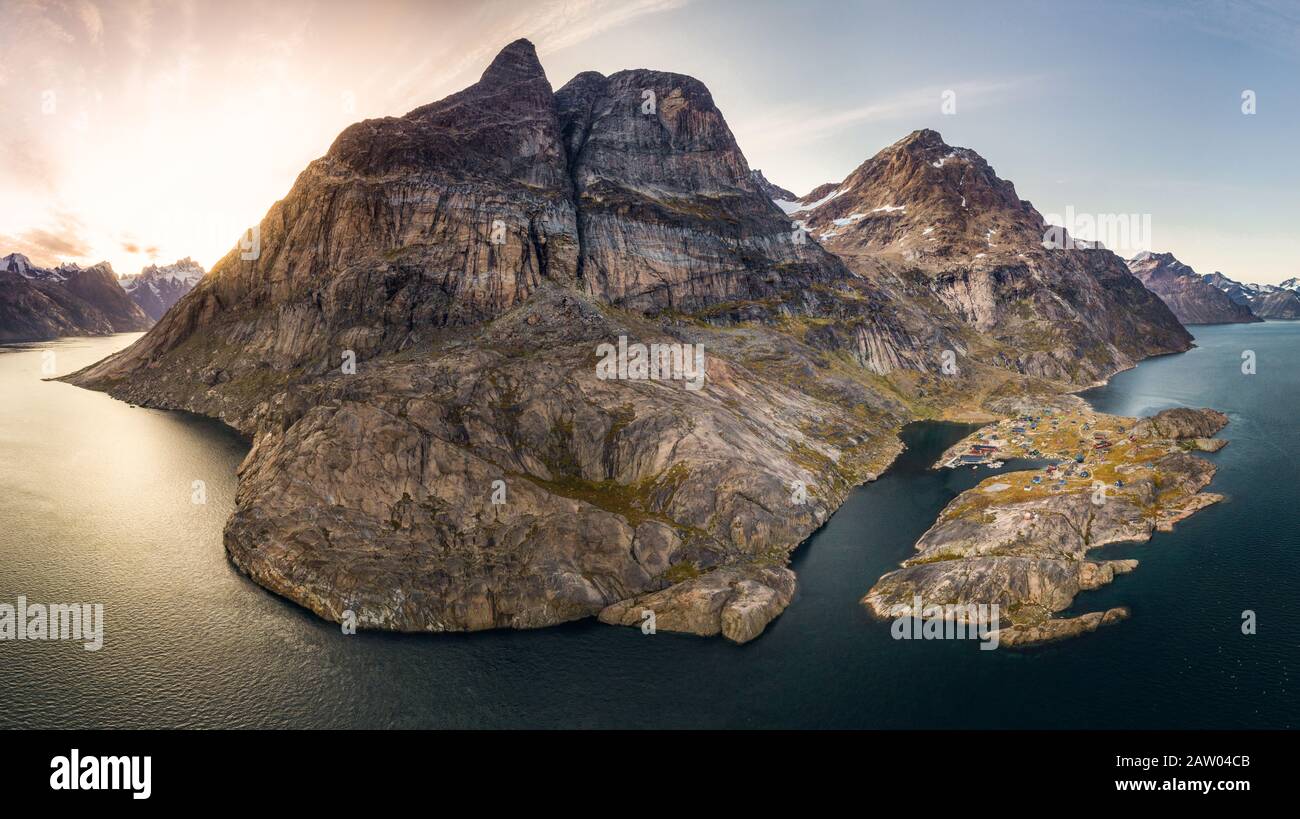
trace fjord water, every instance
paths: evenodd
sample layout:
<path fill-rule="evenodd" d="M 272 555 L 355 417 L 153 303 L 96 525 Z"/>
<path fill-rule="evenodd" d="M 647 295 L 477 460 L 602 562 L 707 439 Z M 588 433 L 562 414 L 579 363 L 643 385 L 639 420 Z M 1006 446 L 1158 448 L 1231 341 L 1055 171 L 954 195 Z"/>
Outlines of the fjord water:
<path fill-rule="evenodd" d="M 1075 601 L 1078 612 L 1127 604 L 1133 619 L 1082 638 L 1033 651 L 981 651 L 974 641 L 895 641 L 887 624 L 872 620 L 857 602 L 878 576 L 896 566 L 950 498 L 990 474 L 987 470 L 931 471 L 928 465 L 970 427 L 925 422 L 904 430 L 908 449 L 880 480 L 862 488 L 795 554 L 798 596 L 762 637 L 746 645 L 585 622 L 528 632 L 428 635 L 365 633 L 352 636 L 261 589 L 235 571 L 222 550 L 222 527 L 233 506 L 236 468 L 248 446 L 224 426 L 183 414 L 136 408 L 99 394 L 40 379 L 49 350 L 61 375 L 123 348 L 135 335 L 0 348 L 0 602 L 102 602 L 107 623 L 103 649 L 93 653 L 72 642 L 0 642 L 0 727 L 1297 727 L 1300 715 L 1291 674 L 1300 656 L 1300 514 L 1296 486 L 1300 447 L 1300 322 L 1192 328 L 1199 347 L 1188 353 L 1149 361 L 1085 395 L 1101 411 L 1145 415 L 1170 406 L 1213 406 L 1230 414 L 1229 446 L 1211 457 L 1221 469 L 1210 489 L 1229 497 L 1148 543 L 1108 546 L 1104 556 L 1139 558 L 1139 570 Z M 1254 350 L 1258 374 L 1241 374 L 1242 351 Z M 1255 611 L 1259 633 L 1242 635 L 1242 612 Z M 205 482 L 206 503 L 194 503 L 194 481 Z"/>

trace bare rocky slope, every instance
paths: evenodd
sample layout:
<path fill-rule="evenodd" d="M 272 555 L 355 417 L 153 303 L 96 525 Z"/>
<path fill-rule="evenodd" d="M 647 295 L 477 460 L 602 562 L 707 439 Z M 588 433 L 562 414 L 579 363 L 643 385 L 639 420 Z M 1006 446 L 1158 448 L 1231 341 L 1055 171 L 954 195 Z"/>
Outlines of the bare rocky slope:
<path fill-rule="evenodd" d="M 1260 294 L 1251 299 L 1250 307 L 1259 317 L 1267 319 L 1292 320 L 1300 319 L 1300 294 L 1293 290 L 1279 289 Z"/>
<path fill-rule="evenodd" d="M 530 43 L 508 45 L 472 87 L 402 116 L 361 122 L 346 129 L 259 224 L 259 253 L 231 252 L 134 346 L 68 379 L 140 404 L 189 410 L 224 420 L 252 440 L 225 539 L 230 559 L 258 582 L 333 620 L 353 611 L 362 627 L 426 631 L 542 626 L 589 616 L 631 625 L 653 610 L 660 628 L 751 640 L 796 593 L 788 552 L 828 518 L 854 485 L 873 478 L 899 451 L 894 430 L 909 419 L 970 410 L 1006 390 L 1052 391 L 1081 386 L 1148 355 L 1185 350 L 1190 340 L 1171 314 L 1107 253 L 989 265 L 973 260 L 954 229 L 945 263 L 810 239 L 764 194 L 705 86 L 689 76 L 647 70 L 581 74 L 554 94 Z M 602 346 L 624 343 L 702 344 L 707 375 L 699 390 L 671 378 L 598 378 Z M 989 195 L 1010 188 L 988 174 Z M 941 189 L 956 181 L 943 175 L 925 182 Z"/>

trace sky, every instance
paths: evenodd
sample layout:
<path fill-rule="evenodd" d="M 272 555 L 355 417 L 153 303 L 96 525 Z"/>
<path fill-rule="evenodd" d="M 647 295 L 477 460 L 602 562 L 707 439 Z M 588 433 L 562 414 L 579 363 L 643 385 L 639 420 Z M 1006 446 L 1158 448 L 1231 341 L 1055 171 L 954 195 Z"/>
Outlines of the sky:
<path fill-rule="evenodd" d="M 752 166 L 800 196 L 822 182 L 840 180 L 873 154 L 919 127 L 934 128 L 952 145 L 973 148 L 1043 213 L 1088 240 L 1087 219 L 1127 218 L 1141 227 L 1112 248 L 1126 256 L 1146 249 L 1171 252 L 1203 274 L 1218 271 L 1238 280 L 1272 283 L 1300 274 L 1300 1 L 1186 0 L 1179 2 L 850 2 L 846 0 L 488 0 L 484 2 L 293 0 L 148 2 L 144 0 L 0 0 L 0 254 L 21 251 L 38 263 L 110 261 L 120 275 L 189 255 L 208 267 L 230 249 L 348 124 L 369 117 L 398 115 L 472 84 L 500 48 L 520 36 L 531 38 L 555 89 L 582 70 L 660 69 L 693 75 L 707 84 Z"/>

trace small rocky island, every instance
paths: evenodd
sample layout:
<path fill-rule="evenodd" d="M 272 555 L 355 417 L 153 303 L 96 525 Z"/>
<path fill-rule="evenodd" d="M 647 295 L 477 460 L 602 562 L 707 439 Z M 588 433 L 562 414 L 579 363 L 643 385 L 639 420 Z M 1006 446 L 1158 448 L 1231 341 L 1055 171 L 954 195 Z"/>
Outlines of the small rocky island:
<path fill-rule="evenodd" d="M 878 581 L 861 602 L 882 619 L 908 615 L 918 597 L 926 606 L 997 604 L 999 612 L 998 642 L 1012 647 L 1041 644 L 1079 635 L 1128 617 L 1124 607 L 1059 618 L 1053 616 L 1069 607 L 1078 593 L 1100 587 L 1137 566 L 1137 560 L 1089 560 L 1090 550 L 1119 541 L 1147 541 L 1154 531 L 1169 531 L 1178 521 L 1223 498 L 1201 490 L 1211 481 L 1216 467 L 1191 452 L 1216 451 L 1228 442 L 1212 437 L 1227 424 L 1227 416 L 1211 409 L 1171 409 L 1142 420 L 1091 412 L 1080 398 L 1064 396 L 981 428 L 946 452 L 936 466 L 974 469 L 1008 459 L 1032 459 L 1048 464 L 1036 470 L 997 474 L 956 497 L 916 544 L 917 554 Z"/>

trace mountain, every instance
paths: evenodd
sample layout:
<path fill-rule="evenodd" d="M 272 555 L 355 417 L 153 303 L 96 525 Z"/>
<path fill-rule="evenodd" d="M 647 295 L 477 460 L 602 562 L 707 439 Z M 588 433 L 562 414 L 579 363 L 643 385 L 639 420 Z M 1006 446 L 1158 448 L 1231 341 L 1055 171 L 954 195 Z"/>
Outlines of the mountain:
<path fill-rule="evenodd" d="M 1295 290 L 1279 289 L 1264 293 L 1254 298 L 1251 303 L 1251 309 L 1259 316 L 1266 319 L 1285 320 L 1300 319 L 1300 297 Z"/>
<path fill-rule="evenodd" d="M 989 355 L 1006 366 L 1039 377 L 1083 384 L 1098 380 L 1154 352 L 1186 349 L 1191 339 L 1167 308 L 1132 276 L 1119 257 L 1105 249 L 1057 249 L 1046 240 L 1052 230 L 1030 203 L 1019 198 L 1012 183 L 998 177 L 991 166 L 972 149 L 948 146 L 934 130 L 919 130 L 874 155 L 840 182 L 818 187 L 791 209 L 791 216 L 825 247 L 841 257 L 860 274 L 884 282 L 882 268 L 896 272 L 889 287 L 899 302 L 915 304 L 935 300 L 958 320 L 997 345 Z"/>
<path fill-rule="evenodd" d="M 651 610 L 660 629 L 752 639 L 790 602 L 796 585 L 787 557 L 862 482 L 877 476 L 901 449 L 895 431 L 913 418 L 987 413 L 983 402 L 1008 395 L 1076 389 L 1150 354 L 1186 349 L 1191 340 L 1164 306 L 1103 250 L 986 267 L 950 251 L 943 273 L 892 254 L 836 253 L 792 224 L 753 173 L 707 88 L 692 77 L 660 71 L 584 72 L 553 93 L 530 42 L 507 45 L 472 87 L 398 117 L 368 120 L 346 128 L 260 222 L 258 253 L 230 252 L 137 343 L 67 379 L 148 406 L 184 409 L 222 419 L 253 441 L 224 541 L 232 562 L 258 582 L 332 620 L 410 632 L 537 627 L 585 617 L 638 626 Z M 958 294 L 962 276 L 995 310 L 973 314 Z M 1020 315 L 1035 304 L 1050 307 L 1043 320 Z M 1076 326 L 1085 309 L 1097 328 Z"/>
<path fill-rule="evenodd" d="M 769 199 L 776 201 L 796 201 L 798 198 L 793 192 L 775 185 L 768 180 L 764 175 L 761 170 L 753 169 L 751 173 L 753 181 L 763 195 Z"/>
<path fill-rule="evenodd" d="M 1248 323 L 1262 321 L 1251 310 L 1249 304 L 1236 301 L 1226 292 L 1196 273 L 1192 268 L 1180 262 L 1170 253 L 1143 252 L 1128 261 L 1128 266 L 1144 285 L 1168 304 L 1180 321 L 1186 324 Z"/>
<path fill-rule="evenodd" d="M 33 265 L 27 257 L 14 253 L 0 258 L 0 342 L 47 340 L 63 336 L 98 335 L 147 330 L 151 321 L 126 294 L 109 264 L 105 261 L 86 268 L 73 264 L 62 264 L 55 268 L 43 268 Z"/>
<path fill-rule="evenodd" d="M 1203 276 L 1204 281 L 1223 291 L 1233 302 L 1240 305 L 1249 306 L 1252 298 L 1261 293 L 1261 285 L 1247 284 L 1235 281 L 1216 271 L 1212 274 L 1207 274 Z"/>
<path fill-rule="evenodd" d="M 1265 285 L 1236 282 L 1217 271 L 1204 277 L 1205 281 L 1221 290 L 1235 303 L 1248 306 L 1255 315 L 1264 319 L 1300 319 L 1300 280 L 1294 278 L 1288 279 L 1277 285 Z"/>
<path fill-rule="evenodd" d="M 122 277 L 120 283 L 127 294 L 145 313 L 154 323 L 201 279 L 205 272 L 201 265 L 187 257 L 172 264 L 161 267 L 150 265 L 139 273 Z"/>

